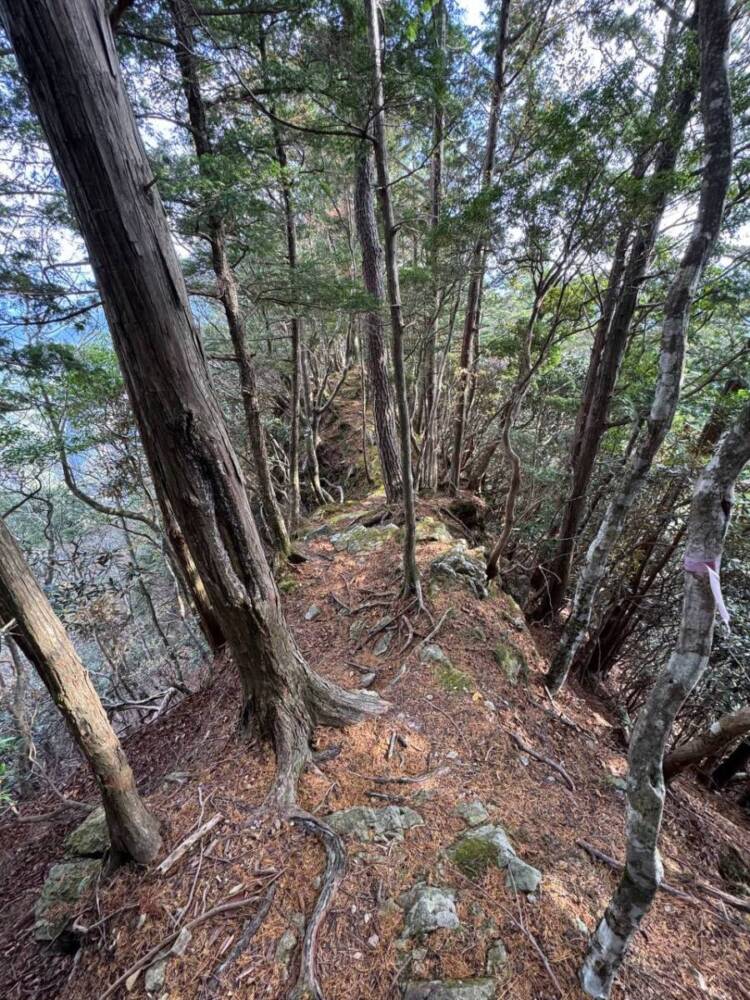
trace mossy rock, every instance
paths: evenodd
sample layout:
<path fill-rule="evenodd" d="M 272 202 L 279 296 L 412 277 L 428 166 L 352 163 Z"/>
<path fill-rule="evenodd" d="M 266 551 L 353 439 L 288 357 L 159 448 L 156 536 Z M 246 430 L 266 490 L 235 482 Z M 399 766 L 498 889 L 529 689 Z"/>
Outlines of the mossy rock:
<path fill-rule="evenodd" d="M 100 806 L 92 811 L 82 823 L 67 835 L 64 842 L 65 849 L 70 854 L 82 857 L 100 857 L 110 848 L 110 838 L 104 808 Z"/>
<path fill-rule="evenodd" d="M 515 852 L 504 830 L 498 826 L 488 824 L 467 831 L 447 849 L 448 856 L 464 874 L 472 878 L 480 877 L 490 867 L 506 868 L 511 859 L 515 857 Z"/>
<path fill-rule="evenodd" d="M 453 537 L 447 527 L 443 522 L 436 518 L 428 516 L 420 520 L 416 523 L 416 539 L 417 543 L 431 542 L 439 542 L 449 544 L 453 543 Z"/>
<path fill-rule="evenodd" d="M 522 651 L 512 643 L 500 640 L 493 651 L 494 659 L 511 684 L 515 686 L 520 682 L 524 684 L 528 682 L 530 673 L 526 659 Z"/>
<path fill-rule="evenodd" d="M 75 914 L 80 900 L 101 871 L 102 863 L 100 859 L 88 858 L 57 864 L 51 869 L 35 905 L 35 917 L 34 936 L 39 941 L 53 941 L 60 937 Z"/>
<path fill-rule="evenodd" d="M 718 869 L 722 877 L 729 885 L 742 893 L 747 893 L 747 888 L 750 884 L 750 860 L 732 845 L 728 845 L 721 853 L 718 863 Z"/>
<path fill-rule="evenodd" d="M 375 551 L 399 535 L 399 529 L 395 524 L 377 525 L 369 527 L 362 524 L 357 524 L 343 531 L 334 533 L 331 537 L 331 542 L 337 551 L 344 551 L 354 555 Z"/>
<path fill-rule="evenodd" d="M 278 581 L 277 586 L 280 592 L 286 594 L 291 592 L 297 587 L 297 581 L 291 576 L 284 576 Z"/>
<path fill-rule="evenodd" d="M 473 678 L 468 674 L 454 666 L 449 661 L 446 663 L 439 663 L 435 665 L 434 670 L 435 679 L 441 688 L 449 693 L 463 693 L 472 691 L 475 686 Z"/>

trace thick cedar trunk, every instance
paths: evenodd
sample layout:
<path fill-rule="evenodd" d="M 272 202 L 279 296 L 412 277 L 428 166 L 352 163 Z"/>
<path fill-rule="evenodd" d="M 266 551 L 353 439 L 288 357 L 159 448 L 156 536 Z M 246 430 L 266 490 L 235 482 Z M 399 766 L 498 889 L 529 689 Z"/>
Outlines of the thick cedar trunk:
<path fill-rule="evenodd" d="M 478 344 L 482 285 L 485 271 L 485 251 L 486 233 L 482 231 L 476 241 L 472 250 L 469 272 L 469 281 L 461 347 L 454 419 L 450 479 L 451 492 L 455 493 L 459 489 L 461 472 L 464 455 L 464 439 L 470 401 L 473 396 L 471 371 Z M 492 183 L 496 155 L 497 135 L 505 84 L 505 63 L 508 35 L 510 0 L 501 0 L 495 49 L 493 77 L 484 154 L 480 177 L 480 194 L 486 191 Z"/>
<path fill-rule="evenodd" d="M 374 175 L 372 155 L 369 141 L 362 143 L 357 153 L 358 158 L 355 191 L 355 212 L 358 237 L 361 246 L 363 279 L 366 290 L 377 304 L 377 308 L 367 312 L 365 319 L 366 364 L 372 395 L 372 406 L 380 463 L 388 503 L 399 502 L 401 495 L 402 483 L 396 434 L 395 405 L 387 365 L 387 350 L 380 307 L 386 302 L 382 273 L 382 251 L 378 231 L 373 193 Z"/>
<path fill-rule="evenodd" d="M 648 182 L 653 194 L 639 219 L 630 215 L 623 220 L 609 275 L 607 291 L 596 331 L 570 453 L 571 485 L 558 534 L 558 547 L 543 576 L 545 581 L 531 618 L 541 619 L 558 612 L 565 600 L 576 541 L 579 535 L 589 487 L 602 439 L 607 431 L 610 405 L 627 345 L 638 300 L 668 197 L 672 176 L 695 99 L 698 78 L 688 58 L 683 82 L 674 95 L 667 110 L 666 132 L 653 159 L 653 172 Z M 671 31 L 666 44 L 661 84 L 670 78 L 675 40 Z M 650 154 L 643 153 L 632 168 L 632 177 L 642 182 L 651 161 Z M 666 101 L 665 87 L 660 85 L 655 96 L 652 118 L 659 113 L 661 103 Z"/>
<path fill-rule="evenodd" d="M 280 773 L 276 794 L 287 802 L 294 795 L 294 782 L 306 758 L 308 738 L 314 723 L 337 725 L 351 722 L 383 704 L 371 695 L 345 692 L 314 674 L 301 656 L 282 615 L 278 592 L 267 564 L 247 496 L 244 480 L 208 376 L 205 360 L 165 216 L 122 81 L 111 32 L 100 5 L 86 0 L 71 0 L 63 6 L 48 0 L 0 0 L 0 11 L 85 240 L 156 488 L 163 492 L 183 532 L 242 679 L 245 719 L 253 712 L 259 731 L 275 743 Z"/>
<path fill-rule="evenodd" d="M 559 647 L 547 675 L 547 685 L 554 694 L 564 684 L 571 664 L 585 636 L 600 583 L 608 567 L 609 557 L 629 511 L 671 426 L 679 399 L 690 310 L 709 255 L 719 235 L 724 204 L 732 169 L 733 134 L 731 100 L 726 69 L 726 54 L 720 47 L 728 34 L 728 23 L 724 27 L 723 0 L 709 10 L 706 2 L 700 0 L 699 9 L 701 68 L 701 106 L 704 129 L 705 156 L 698 215 L 677 272 L 672 282 L 665 302 L 659 361 L 659 372 L 646 430 L 624 475 L 621 487 L 610 503 L 598 532 L 590 546 L 579 579 L 573 608 L 564 628 Z"/>
<path fill-rule="evenodd" d="M 397 228 L 394 218 L 388 169 L 382 66 L 382 41 L 377 0 L 364 0 L 370 49 L 374 106 L 371 124 L 378 185 L 378 195 L 383 223 L 385 250 L 385 265 L 392 331 L 392 349 L 399 431 L 404 520 L 403 572 L 405 592 L 416 594 L 421 604 L 421 589 L 416 556 L 416 522 L 414 484 L 411 457 L 411 424 L 408 403 L 404 357 L 404 331 L 397 254 Z"/>
<path fill-rule="evenodd" d="M 436 343 L 441 305 L 440 293 L 436 286 L 433 297 L 433 313 L 426 334 L 423 359 L 423 393 L 421 403 L 423 411 L 424 432 L 419 470 L 421 484 L 426 490 L 435 492 L 438 483 L 437 401 Z M 444 0 L 438 0 L 432 10 L 432 21 L 436 59 L 438 67 L 433 110 L 433 145 L 430 174 L 430 228 L 433 241 L 440 222 L 442 202 L 442 184 L 445 118 L 443 89 L 445 81 L 446 34 L 447 18 Z M 437 283 L 437 251 L 434 244 L 431 251 L 431 263 L 433 282 Z"/>
<path fill-rule="evenodd" d="M 581 982 L 585 992 L 596 999 L 609 997 L 613 980 L 634 934 L 650 907 L 664 874 L 657 844 L 662 819 L 665 791 L 662 764 L 666 742 L 676 715 L 707 666 L 713 638 L 715 603 L 707 573 L 686 572 L 681 627 L 676 647 L 639 715 L 630 746 L 627 797 L 627 841 L 625 870 L 615 893 L 590 942 L 581 972 Z M 698 27 L 701 67 L 701 98 L 707 156 L 699 215 L 682 267 L 689 261 L 699 275 L 709 248 L 716 238 L 732 162 L 732 115 L 727 67 L 730 27 L 728 0 L 698 0 Z M 712 561 L 718 569 L 728 526 L 734 483 L 750 457 L 750 405 L 724 437 L 696 483 L 690 512 L 686 557 L 699 562 Z M 674 285 L 668 297 L 674 306 Z"/>
<path fill-rule="evenodd" d="M 158 825 L 146 809 L 136 789 L 133 773 L 85 668 L 4 522 L 0 518 L 0 617 L 2 626 L 14 620 L 10 633 L 38 673 L 65 720 L 73 738 L 93 771 L 101 794 L 108 825 L 114 861 L 132 860 L 144 864 L 153 861 L 161 847 Z"/>
<path fill-rule="evenodd" d="M 263 513 L 274 544 L 283 555 L 289 555 L 291 547 L 287 530 L 275 493 L 268 455 L 265 432 L 261 418 L 255 367 L 247 345 L 244 319 L 241 311 L 236 276 L 229 262 L 226 246 L 226 226 L 223 218 L 212 209 L 206 218 L 207 233 L 211 247 L 212 263 L 239 371 L 240 387 L 251 452 L 257 477 Z M 176 55 L 189 114 L 190 130 L 197 156 L 200 176 L 210 180 L 213 149 L 200 84 L 193 24 L 192 8 L 188 0 L 170 0 L 177 41 Z"/>
<path fill-rule="evenodd" d="M 676 714 L 706 669 L 712 645 L 715 613 L 715 603 L 708 575 L 686 572 L 681 627 L 676 647 L 639 714 L 629 750 L 626 865 L 618 887 L 593 936 L 580 974 L 584 992 L 598 1000 L 609 996 L 614 976 L 634 935 L 650 906 L 664 874 L 657 846 L 663 812 L 667 768 L 662 771 L 664 752 Z M 750 457 L 750 406 L 746 407 L 734 426 L 726 433 L 696 484 L 690 512 L 686 558 L 720 563 L 731 507 L 734 483 Z M 715 15 L 703 7 L 709 0 L 701 0 L 701 28 L 708 45 L 703 49 L 707 59 L 721 58 L 729 28 L 726 0 L 710 0 L 722 9 Z M 716 28 L 707 32 L 704 20 L 714 20 Z M 718 92 L 710 87 L 708 101 Z"/>
<path fill-rule="evenodd" d="M 683 744 L 665 757 L 663 770 L 665 781 L 669 782 L 688 767 L 699 764 L 708 757 L 716 754 L 725 749 L 733 740 L 750 732 L 750 707 L 745 707 L 723 716 L 709 726 L 708 731 Z"/>

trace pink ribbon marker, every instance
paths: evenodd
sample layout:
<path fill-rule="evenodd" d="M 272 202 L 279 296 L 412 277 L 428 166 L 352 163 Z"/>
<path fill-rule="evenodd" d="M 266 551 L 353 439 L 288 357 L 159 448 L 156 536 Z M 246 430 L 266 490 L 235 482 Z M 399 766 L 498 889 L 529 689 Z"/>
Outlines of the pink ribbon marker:
<path fill-rule="evenodd" d="M 684 570 L 699 575 L 708 575 L 711 589 L 719 616 L 725 625 L 729 628 L 730 617 L 723 598 L 719 573 L 720 565 L 720 559 L 697 559 L 684 556 Z"/>

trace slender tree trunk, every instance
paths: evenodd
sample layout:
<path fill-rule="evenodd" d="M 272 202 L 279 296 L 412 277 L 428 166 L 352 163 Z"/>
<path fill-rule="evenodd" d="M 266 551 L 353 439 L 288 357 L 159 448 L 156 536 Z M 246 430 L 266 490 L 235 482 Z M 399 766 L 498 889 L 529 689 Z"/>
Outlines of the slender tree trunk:
<path fill-rule="evenodd" d="M 645 433 L 623 478 L 623 484 L 610 503 L 599 530 L 588 551 L 578 584 L 573 608 L 564 628 L 559 647 L 547 675 L 547 685 L 554 694 L 565 682 L 571 664 L 588 628 L 595 598 L 609 562 L 609 556 L 635 498 L 643 484 L 654 458 L 671 426 L 679 399 L 690 310 L 709 255 L 719 235 L 725 199 L 732 172 L 733 134 L 731 99 L 726 66 L 726 48 L 729 32 L 725 0 L 710 5 L 707 0 L 698 0 L 701 86 L 701 106 L 704 129 L 705 156 L 698 215 L 677 272 L 670 287 L 665 304 L 659 360 L 659 374 Z"/>
<path fill-rule="evenodd" d="M 26 674 L 18 645 L 12 635 L 6 635 L 5 640 L 9 649 L 13 666 L 14 678 L 13 698 L 9 706 L 18 737 L 16 752 L 18 785 L 22 795 L 26 795 L 30 791 L 32 774 L 32 761 L 34 754 L 33 732 L 26 706 L 26 695 L 27 689 Z"/>
<path fill-rule="evenodd" d="M 239 371 L 241 393 L 249 440 L 263 511 L 274 545 L 285 557 L 291 553 L 291 543 L 276 495 L 270 468 L 265 430 L 261 418 L 255 367 L 247 343 L 244 319 L 240 307 L 237 279 L 227 254 L 225 220 L 212 209 L 206 220 L 214 271 Z M 170 0 L 177 41 L 176 53 L 191 126 L 190 131 L 195 148 L 201 177 L 211 180 L 213 148 L 200 84 L 194 32 L 192 7 L 188 0 Z"/>
<path fill-rule="evenodd" d="M 444 0 L 437 0 L 432 10 L 436 72 L 433 118 L 432 150 L 430 176 L 430 233 L 432 241 L 430 260 L 434 287 L 433 298 L 433 313 L 426 333 L 423 362 L 423 393 L 421 403 L 423 411 L 424 431 L 420 467 L 421 484 L 426 490 L 434 492 L 438 485 L 437 418 L 436 365 L 436 343 L 441 307 L 441 296 L 437 285 L 438 255 L 435 241 L 441 215 L 442 199 L 445 114 L 444 102 L 447 15 Z"/>
<path fill-rule="evenodd" d="M 640 924 L 651 904 L 664 874 L 657 846 L 664 806 L 665 788 L 662 766 L 664 751 L 676 714 L 705 671 L 711 651 L 716 607 L 708 573 L 686 571 L 681 627 L 676 648 L 638 716 L 630 746 L 629 757 L 626 864 L 620 883 L 590 942 L 581 972 L 581 982 L 585 992 L 598 1000 L 609 997 L 613 979 Z M 718 572 L 730 515 L 734 483 L 750 457 L 750 406 L 746 406 L 739 419 L 721 440 L 713 456 L 696 483 L 690 512 L 686 560 L 712 564 Z M 720 61 L 724 64 L 730 27 L 726 0 L 700 0 L 700 29 L 702 37 L 702 58 L 707 74 L 712 72 L 711 64 Z M 715 99 L 728 100 L 721 88 L 708 85 L 705 91 L 705 106 Z"/>
<path fill-rule="evenodd" d="M 543 575 L 544 585 L 530 617 L 540 620 L 559 611 L 567 593 L 575 545 L 581 530 L 587 495 L 602 439 L 607 431 L 610 406 L 628 341 L 640 293 L 669 195 L 670 183 L 694 103 L 697 89 L 697 75 L 692 66 L 693 58 L 687 57 L 682 82 L 669 102 L 665 86 L 673 68 L 676 30 L 673 25 L 667 39 L 660 80 L 651 113 L 655 120 L 668 102 L 666 131 L 653 158 L 653 173 L 649 181 L 652 194 L 640 219 L 628 214 L 622 223 L 608 280 L 607 291 L 596 331 L 570 453 L 571 484 L 558 535 L 557 549 Z M 643 152 L 637 159 L 631 173 L 634 180 L 643 181 L 652 158 L 651 152 Z"/>
<path fill-rule="evenodd" d="M 486 234 L 483 228 L 473 247 L 469 271 L 469 282 L 460 356 L 453 434 L 453 445 L 450 474 L 450 489 L 454 494 L 459 488 L 464 452 L 464 440 L 467 417 L 472 391 L 471 369 L 474 357 L 477 353 L 480 317 L 481 293 L 485 270 L 485 252 Z M 480 194 L 484 193 L 492 184 L 496 156 L 498 124 L 505 90 L 505 61 L 507 52 L 510 0 L 501 0 L 495 49 L 493 77 L 485 147 L 480 179 Z"/>
<path fill-rule="evenodd" d="M 283 806 L 293 802 L 298 775 L 309 755 L 309 739 L 314 724 L 343 725 L 384 707 L 377 697 L 365 692 L 346 692 L 315 674 L 304 661 L 283 618 L 279 597 L 252 515 L 241 470 L 211 384 L 167 222 L 122 80 L 112 36 L 101 5 L 84 0 L 70 0 L 62 7 L 52 0 L 0 0 L 0 12 L 85 240 L 155 485 L 164 493 L 183 532 L 217 614 L 243 685 L 243 720 L 253 717 L 259 733 L 274 742 L 279 771 L 273 794 Z"/>
<path fill-rule="evenodd" d="M 736 711 L 729 713 L 712 723 L 706 732 L 681 745 L 665 757 L 663 770 L 664 778 L 667 783 L 686 769 L 725 749 L 733 740 L 750 732 L 750 706 L 746 706 Z"/>
<path fill-rule="evenodd" d="M 114 860 L 132 860 L 144 864 L 153 861 L 161 847 L 158 825 L 146 809 L 137 791 L 132 771 L 85 668 L 4 522 L 0 518 L 0 616 L 3 625 L 15 621 L 9 632 L 38 673 L 65 720 L 73 738 L 92 769 L 101 793 L 106 815 Z"/>
<path fill-rule="evenodd" d="M 397 253 L 397 229 L 394 217 L 389 180 L 382 67 L 382 42 L 377 0 L 364 0 L 370 49 L 374 106 L 372 120 L 372 131 L 380 208 L 383 223 L 385 250 L 385 266 L 392 330 L 392 349 L 399 430 L 404 519 L 403 571 L 405 592 L 415 594 L 421 603 L 421 588 L 416 555 L 416 519 L 414 485 L 411 457 L 411 428 L 404 361 L 404 332 Z"/>
<path fill-rule="evenodd" d="M 402 489 L 402 483 L 396 431 L 395 407 L 387 362 L 387 351 L 380 308 L 386 303 L 382 274 L 382 250 L 379 237 L 373 195 L 374 174 L 372 154 L 369 141 L 363 141 L 359 148 L 355 192 L 355 211 L 357 231 L 362 253 L 362 266 L 365 288 L 377 305 L 376 309 L 369 310 L 365 318 L 366 363 L 372 394 L 372 407 L 381 468 L 387 500 L 391 505 L 400 501 Z"/>

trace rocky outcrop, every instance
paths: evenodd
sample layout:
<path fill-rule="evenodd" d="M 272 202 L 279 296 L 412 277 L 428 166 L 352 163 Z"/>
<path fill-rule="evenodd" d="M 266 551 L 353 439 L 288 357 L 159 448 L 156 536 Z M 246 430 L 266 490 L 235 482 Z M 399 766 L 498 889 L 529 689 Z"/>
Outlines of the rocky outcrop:
<path fill-rule="evenodd" d="M 87 858 L 59 863 L 51 868 L 35 906 L 35 915 L 34 936 L 39 941 L 52 941 L 60 939 L 77 911 L 80 900 L 98 876 L 102 868 L 101 859 Z"/>
<path fill-rule="evenodd" d="M 420 982 L 411 982 L 407 984 L 404 994 L 404 1000 L 493 1000 L 496 994 L 495 983 L 493 979 L 464 979 L 462 980 L 436 980 Z"/>
<path fill-rule="evenodd" d="M 401 900 L 406 910 L 404 929 L 404 937 L 417 937 L 441 929 L 456 930 L 460 925 L 455 905 L 456 890 L 418 884 Z"/>
<path fill-rule="evenodd" d="M 460 541 L 457 545 L 437 557 L 431 564 L 431 574 L 433 581 L 446 580 L 468 587 L 475 596 L 481 599 L 488 597 L 487 580 L 484 561 L 480 559 L 477 553 L 469 550 L 464 542 Z"/>
<path fill-rule="evenodd" d="M 338 833 L 343 836 L 348 836 L 360 841 L 365 842 L 378 838 L 401 838 L 405 832 L 414 827 L 423 825 L 423 819 L 415 810 L 405 807 L 391 805 L 381 808 L 358 806 L 329 814 L 325 821 Z"/>

